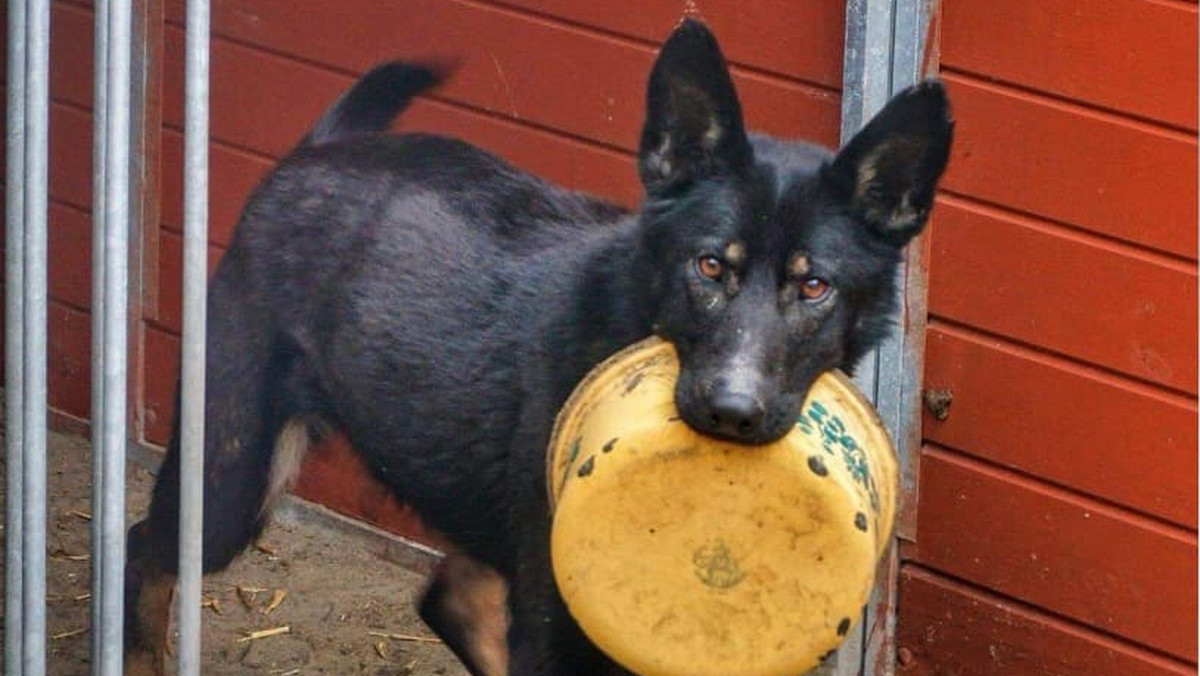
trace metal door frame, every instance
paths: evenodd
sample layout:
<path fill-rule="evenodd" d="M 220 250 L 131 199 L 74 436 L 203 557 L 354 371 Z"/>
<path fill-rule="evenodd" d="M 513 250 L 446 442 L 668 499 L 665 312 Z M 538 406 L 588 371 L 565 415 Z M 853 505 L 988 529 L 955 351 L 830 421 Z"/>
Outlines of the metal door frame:
<path fill-rule="evenodd" d="M 901 471 L 901 485 L 893 545 L 878 569 L 879 578 L 860 627 L 839 650 L 834 672 L 838 676 L 893 676 L 895 672 L 895 613 L 899 567 L 899 541 L 914 539 L 921 417 L 920 413 L 927 298 L 927 263 L 923 238 L 918 238 L 908 249 L 901 273 L 898 331 L 893 332 L 860 366 L 854 381 L 874 403 L 896 447 Z M 930 55 L 927 50 L 930 23 L 937 10 L 937 0 L 848 0 L 846 10 L 841 137 L 844 144 L 895 94 L 929 75 Z"/>

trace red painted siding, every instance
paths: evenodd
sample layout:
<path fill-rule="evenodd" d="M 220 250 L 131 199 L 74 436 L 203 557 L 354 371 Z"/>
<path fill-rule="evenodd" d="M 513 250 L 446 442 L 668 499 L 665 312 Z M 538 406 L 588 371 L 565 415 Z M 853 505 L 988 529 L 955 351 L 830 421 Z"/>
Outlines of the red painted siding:
<path fill-rule="evenodd" d="M 1037 216 L 1046 220 L 1194 260 L 1196 256 L 1196 237 L 1179 224 L 1197 222 L 1196 136 L 1151 126 L 996 85 L 951 72 L 945 74 L 958 123 L 951 167 L 943 187 L 949 191 Z"/>
<path fill-rule="evenodd" d="M 832 90 L 841 89 L 844 9 L 838 2 L 795 3 L 790 0 L 759 0 L 753 3 L 706 3 L 699 7 L 701 15 L 717 33 L 726 56 L 732 62 L 814 83 Z M 611 0 L 507 0 L 506 5 L 523 8 L 583 25 L 656 43 L 662 39 L 665 26 L 670 26 L 679 19 L 680 6 L 672 3 L 642 3 L 633 11 L 620 11 Z M 798 36 L 802 36 L 803 48 L 797 49 Z"/>
<path fill-rule="evenodd" d="M 1190 398 L 1131 383 L 1114 374 L 936 322 L 927 335 L 926 387 L 953 390 L 952 415 L 942 422 L 927 414 L 923 425 L 926 438 L 942 447 L 970 454 L 998 465 L 1191 529 L 1196 528 L 1196 403 Z M 1145 447 L 1146 453 L 1130 452 Z"/>
<path fill-rule="evenodd" d="M 1003 2 L 965 2 L 945 1 L 942 31 L 942 65 L 958 72 L 978 74 L 983 79 L 1001 81 L 1056 97 L 1193 131 L 1197 122 L 1197 98 L 1180 93 L 1196 90 L 1197 60 L 1187 57 L 1197 50 L 1197 13 L 1194 5 L 1160 0 L 1007 0 Z"/>
<path fill-rule="evenodd" d="M 929 306 L 932 313 L 995 334 L 1194 395 L 1196 391 L 1197 276 L 1194 265 L 1144 255 L 1138 251 L 1087 238 L 1043 222 L 982 207 L 972 202 L 947 197 L 941 204 L 933 234 Z"/>
<path fill-rule="evenodd" d="M 902 673 L 913 676 L 1014 674 L 1073 676 L 1196 674 L 1197 337 L 1196 4 L 1171 0 L 942 0 L 940 58 L 957 120 L 956 145 L 932 227 L 925 387 L 953 393 L 948 418 L 924 417 L 915 542 L 903 548 L 897 641 Z"/>
<path fill-rule="evenodd" d="M 1131 638 L 1140 644 L 1194 661 L 1196 654 L 1196 631 L 1186 619 L 1196 617 L 1196 537 L 1187 534 L 1009 472 L 930 447 L 923 452 L 916 559 L 934 569 L 1022 601 L 1045 608 L 1102 631 Z"/>
<path fill-rule="evenodd" d="M 1143 649 L 1132 648 L 1122 642 L 1071 622 L 1043 613 L 1028 605 L 1012 601 L 945 578 L 911 565 L 901 574 L 900 587 L 909 614 L 899 628 L 898 642 L 903 646 L 898 674 L 938 674 L 949 676 L 1180 676 L 1196 673 L 1192 669 Z"/>

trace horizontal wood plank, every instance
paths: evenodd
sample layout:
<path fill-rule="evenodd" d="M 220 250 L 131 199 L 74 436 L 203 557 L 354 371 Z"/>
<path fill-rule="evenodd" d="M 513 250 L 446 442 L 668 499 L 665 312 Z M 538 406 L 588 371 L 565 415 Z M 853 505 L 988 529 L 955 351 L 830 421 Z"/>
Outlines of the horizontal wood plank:
<path fill-rule="evenodd" d="M 49 267 L 47 279 L 49 298 L 84 312 L 90 311 L 92 266 L 91 261 L 92 236 L 90 215 L 75 207 L 51 200 L 48 204 L 47 240 Z M 4 197 L 0 194 L 0 211 L 5 207 Z"/>
<path fill-rule="evenodd" d="M 48 178 L 51 197 L 83 210 L 90 212 L 92 204 L 92 118 L 90 113 L 65 105 L 51 103 L 49 117 L 49 141 Z"/>
<path fill-rule="evenodd" d="M 90 310 L 92 279 L 92 232 L 90 215 L 78 209 L 55 202 L 50 202 L 48 210 L 48 254 L 50 265 L 48 272 L 50 297 L 83 311 Z"/>
<path fill-rule="evenodd" d="M 926 411 L 922 432 L 928 440 L 1193 529 L 1197 527 L 1197 410 L 1195 402 L 1016 347 L 1001 341 L 934 323 L 927 334 L 924 388 L 951 391 L 953 398 L 948 418 L 940 421 Z"/>
<path fill-rule="evenodd" d="M 460 64 L 454 76 L 436 95 L 495 114 L 626 150 L 635 149 L 642 120 L 644 87 L 655 52 L 650 46 L 629 43 L 482 5 L 424 0 L 389 3 L 354 0 L 338 3 L 312 3 L 299 15 L 289 3 L 267 0 L 224 3 L 222 16 L 247 15 L 251 26 L 238 40 L 270 49 L 269 53 L 219 39 L 212 44 L 213 129 L 217 137 L 273 156 L 286 151 L 343 87 L 340 79 L 332 92 L 322 86 L 333 74 L 311 64 L 318 63 L 340 71 L 358 73 L 383 60 L 400 57 L 450 59 Z M 735 76 L 750 126 L 771 133 L 836 143 L 840 105 L 837 93 L 759 74 L 741 72 Z M 182 31 L 175 26 L 167 26 L 164 73 L 182 73 Z M 164 119 L 177 122 L 181 115 L 181 75 L 167 78 L 164 100 Z"/>
<path fill-rule="evenodd" d="M 91 314 L 52 300 L 48 306 L 47 386 L 49 407 L 81 419 L 88 419 L 90 410 L 91 366 Z"/>
<path fill-rule="evenodd" d="M 963 675 L 969 676 L 1195 676 L 1195 668 L 1043 613 L 1029 607 L 956 583 L 914 566 L 905 566 L 900 573 L 896 650 L 905 656 L 896 672 L 901 676 Z"/>
<path fill-rule="evenodd" d="M 72 419 L 83 420 L 88 419 L 90 408 L 91 366 L 90 358 L 91 354 L 90 336 L 91 317 L 88 312 L 71 306 L 52 298 L 47 304 L 47 373 L 48 405 L 54 412 L 64 413 Z M 4 335 L 0 331 L 0 349 L 4 348 Z"/>
<path fill-rule="evenodd" d="M 959 199 L 943 198 L 932 230 L 929 307 L 930 313 L 1193 394 L 1197 386 L 1197 278 L 1195 268 L 1169 261 L 1165 262 L 1024 218 L 990 210 Z"/>
<path fill-rule="evenodd" d="M 1192 662 L 1196 660 L 1197 558 L 1196 535 L 1158 524 L 966 458 L 929 447 L 922 451 L 916 561 L 937 570 L 1101 630 Z M 1042 452 L 1056 453 L 1054 440 L 1048 440 Z M 1145 462 L 1156 462 L 1154 456 L 1143 456 Z"/>
<path fill-rule="evenodd" d="M 1158 0 L 1032 0 L 957 0 L 943 4 L 940 57 L 943 68 L 965 71 L 1093 105 L 1195 131 L 1197 120 L 1197 7 Z"/>
<path fill-rule="evenodd" d="M 944 189 L 1125 241 L 1195 260 L 1197 248 L 1195 225 L 1197 221 L 1197 145 L 1195 137 L 1163 131 L 957 75 L 945 75 L 956 122 L 956 136 Z"/>
<path fill-rule="evenodd" d="M 751 3 L 706 3 L 699 7 L 699 14 L 717 36 L 729 61 L 840 90 L 843 56 L 845 9 L 840 2 L 795 2 L 791 0 L 757 0 Z M 529 10 L 587 26 L 659 44 L 683 16 L 684 5 L 666 2 L 639 3 L 635 11 L 614 11 L 613 2 L 606 0 L 503 0 L 502 4 Z"/>

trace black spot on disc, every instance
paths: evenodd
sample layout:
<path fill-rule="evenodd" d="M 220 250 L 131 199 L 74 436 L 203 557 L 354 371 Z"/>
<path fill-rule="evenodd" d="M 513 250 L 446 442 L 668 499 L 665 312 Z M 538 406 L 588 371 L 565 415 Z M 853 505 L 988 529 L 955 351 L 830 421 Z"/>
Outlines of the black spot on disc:
<path fill-rule="evenodd" d="M 667 422 L 677 422 L 681 421 L 681 416 L 677 415 L 675 415 L 668 418 L 667 417 Z"/>
<path fill-rule="evenodd" d="M 586 477 L 590 475 L 594 468 L 595 456 L 590 456 L 579 468 L 577 474 L 581 478 Z"/>
<path fill-rule="evenodd" d="M 848 633 L 850 626 L 851 620 L 848 618 L 843 618 L 839 623 L 837 627 L 837 634 L 840 638 L 844 636 Z"/>
<path fill-rule="evenodd" d="M 854 521 L 855 527 L 861 531 L 867 532 L 868 528 L 867 516 L 863 512 L 858 512 L 855 516 Z"/>
<path fill-rule="evenodd" d="M 828 470 L 824 463 L 823 459 L 818 456 L 809 456 L 807 462 L 808 466 L 812 472 L 818 476 L 824 477 L 828 475 Z"/>
<path fill-rule="evenodd" d="M 611 452 L 618 440 L 618 438 L 613 438 L 606 442 L 602 448 L 602 452 L 606 453 Z"/>
<path fill-rule="evenodd" d="M 634 392 L 641 383 L 645 376 L 645 373 L 638 372 L 626 381 L 622 394 L 624 396 Z"/>

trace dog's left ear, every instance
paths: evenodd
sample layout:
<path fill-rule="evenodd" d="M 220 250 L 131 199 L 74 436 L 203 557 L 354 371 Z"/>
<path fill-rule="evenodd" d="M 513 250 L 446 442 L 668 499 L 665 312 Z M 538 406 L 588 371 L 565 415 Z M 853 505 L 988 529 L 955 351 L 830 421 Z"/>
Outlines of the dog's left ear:
<path fill-rule="evenodd" d="M 737 171 L 750 162 L 751 149 L 745 132 L 741 109 L 725 60 L 712 33 L 698 20 L 687 18 L 677 27 L 663 46 L 650 76 L 647 93 L 647 113 L 640 141 L 639 173 L 649 197 L 662 197 L 694 181 L 725 171 Z"/>
<path fill-rule="evenodd" d="M 823 177 L 849 205 L 852 214 L 863 221 L 883 238 L 897 246 L 902 246 L 918 233 L 924 225 L 933 202 L 937 183 L 947 163 L 953 132 L 946 95 L 943 87 L 938 81 L 926 81 L 899 93 L 860 131 L 849 142 L 824 169 Z"/>

